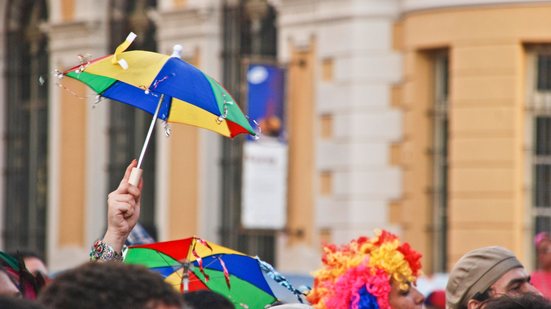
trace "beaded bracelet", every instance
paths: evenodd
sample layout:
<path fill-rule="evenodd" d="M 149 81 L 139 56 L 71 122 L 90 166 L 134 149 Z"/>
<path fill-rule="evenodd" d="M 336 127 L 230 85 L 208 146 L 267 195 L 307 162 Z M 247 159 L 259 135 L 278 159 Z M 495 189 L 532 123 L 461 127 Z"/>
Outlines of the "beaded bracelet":
<path fill-rule="evenodd" d="M 123 261 L 123 257 L 122 253 L 116 252 L 110 245 L 106 243 L 102 240 L 98 239 L 94 243 L 91 248 L 90 253 L 90 261 L 116 261 L 121 262 Z"/>

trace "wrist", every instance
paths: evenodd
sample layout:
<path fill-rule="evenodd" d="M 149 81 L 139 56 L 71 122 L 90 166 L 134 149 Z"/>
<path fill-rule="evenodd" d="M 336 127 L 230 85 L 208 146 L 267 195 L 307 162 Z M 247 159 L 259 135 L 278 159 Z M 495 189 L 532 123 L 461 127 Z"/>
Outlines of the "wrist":
<path fill-rule="evenodd" d="M 123 260 L 122 249 L 120 252 L 113 249 L 114 248 L 104 241 L 99 239 L 92 245 L 90 252 L 90 261 L 111 261 L 122 262 Z"/>
<path fill-rule="evenodd" d="M 112 231 L 108 229 L 105 234 L 103 238 L 103 242 L 104 242 L 110 246 L 117 252 L 121 252 L 124 245 L 128 236 L 127 234 L 123 235 L 119 233 Z"/>

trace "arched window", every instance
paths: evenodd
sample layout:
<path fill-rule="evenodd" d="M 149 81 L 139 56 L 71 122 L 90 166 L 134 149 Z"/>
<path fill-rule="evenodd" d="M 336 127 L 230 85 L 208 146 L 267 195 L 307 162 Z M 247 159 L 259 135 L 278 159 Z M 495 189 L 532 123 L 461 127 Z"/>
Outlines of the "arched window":
<path fill-rule="evenodd" d="M 39 84 L 39 78 L 48 76 L 47 36 L 40 29 L 41 23 L 47 22 L 47 6 L 45 0 L 10 0 L 8 3 L 6 32 L 6 88 L 5 130 L 6 134 L 5 155 L 5 210 L 4 221 L 5 230 L 3 234 L 6 251 L 11 251 L 24 248 L 33 250 L 41 254 L 45 252 L 47 199 L 47 182 L 48 104 L 48 87 Z"/>
<path fill-rule="evenodd" d="M 144 111 L 119 103 L 110 104 L 109 129 L 109 151 L 108 164 L 109 176 L 108 191 L 115 189 L 118 185 L 125 169 L 130 160 L 139 156 L 152 116 Z M 152 51 L 156 51 L 157 47 L 155 36 L 156 29 L 154 23 L 149 18 L 146 12 L 156 8 L 156 0 L 111 0 L 110 5 L 110 50 L 114 51 L 119 44 L 124 41 L 129 32 L 135 32 L 138 36 L 129 49 L 138 49 Z M 152 236 L 156 236 L 154 208 L 155 198 L 155 160 L 156 156 L 155 145 L 155 134 L 152 134 L 147 153 L 142 164 L 144 181 L 145 185 L 142 194 L 142 204 L 140 222 L 143 226 Z"/>

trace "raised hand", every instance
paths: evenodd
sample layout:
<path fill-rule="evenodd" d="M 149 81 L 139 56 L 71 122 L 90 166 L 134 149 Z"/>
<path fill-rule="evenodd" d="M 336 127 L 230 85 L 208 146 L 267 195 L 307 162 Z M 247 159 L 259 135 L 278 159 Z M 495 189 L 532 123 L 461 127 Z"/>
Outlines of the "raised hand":
<path fill-rule="evenodd" d="M 127 168 L 124 176 L 117 189 L 112 192 L 108 195 L 108 227 L 105 235 L 103 241 L 111 246 L 115 251 L 120 253 L 125 242 L 128 236 L 138 221 L 140 215 L 141 201 L 141 190 L 143 186 L 143 181 L 141 178 L 137 187 L 128 183 L 128 181 L 132 168 L 137 166 L 137 161 L 133 160 Z"/>

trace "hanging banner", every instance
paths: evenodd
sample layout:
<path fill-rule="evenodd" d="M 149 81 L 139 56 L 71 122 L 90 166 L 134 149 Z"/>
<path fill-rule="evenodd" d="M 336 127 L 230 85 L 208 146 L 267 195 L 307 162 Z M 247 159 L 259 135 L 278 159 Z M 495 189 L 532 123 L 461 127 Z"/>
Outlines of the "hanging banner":
<path fill-rule="evenodd" d="M 258 140 L 248 139 L 243 148 L 243 181 L 241 222 L 244 228 L 255 229 L 282 229 L 286 226 L 287 200 L 287 172 L 288 160 L 285 125 L 284 101 L 285 93 L 284 84 L 285 70 L 275 65 L 257 64 L 250 64 L 247 70 L 247 88 L 248 116 L 256 121 L 261 132 Z"/>
<path fill-rule="evenodd" d="M 247 88 L 248 116 L 256 121 L 261 131 L 261 140 L 271 140 L 276 139 L 282 142 L 286 142 L 286 132 L 284 126 L 284 104 L 285 90 L 284 86 L 285 80 L 285 73 L 284 69 L 274 65 L 252 64 L 248 66 L 247 75 Z"/>

